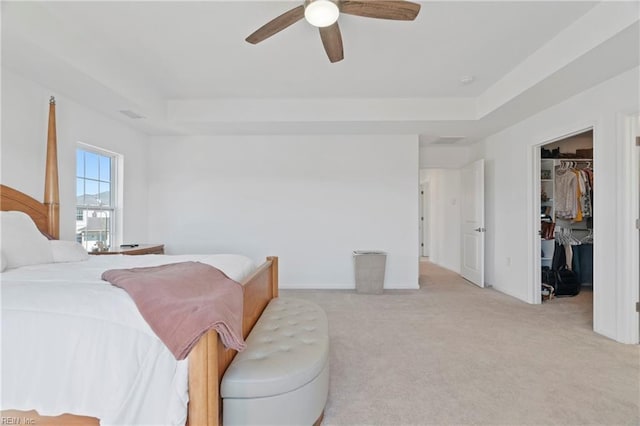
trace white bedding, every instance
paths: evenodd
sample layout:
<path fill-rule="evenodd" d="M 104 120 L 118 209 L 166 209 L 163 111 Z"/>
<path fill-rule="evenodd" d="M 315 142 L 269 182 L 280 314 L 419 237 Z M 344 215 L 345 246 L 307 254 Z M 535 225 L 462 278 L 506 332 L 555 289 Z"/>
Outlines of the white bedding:
<path fill-rule="evenodd" d="M 182 425 L 186 422 L 188 395 L 187 360 L 177 361 L 146 323 L 127 293 L 100 280 L 101 273 L 107 269 L 149 266 L 192 260 L 208 263 L 222 270 L 232 279 L 241 282 L 255 269 L 255 264 L 247 257 L 235 255 L 212 255 L 166 256 L 162 255 L 128 256 L 91 256 L 88 261 L 33 265 L 5 271 L 0 275 L 2 316 L 1 375 L 1 409 L 36 410 L 42 415 L 56 415 L 68 413 L 98 417 L 103 425 L 168 425 Z"/>

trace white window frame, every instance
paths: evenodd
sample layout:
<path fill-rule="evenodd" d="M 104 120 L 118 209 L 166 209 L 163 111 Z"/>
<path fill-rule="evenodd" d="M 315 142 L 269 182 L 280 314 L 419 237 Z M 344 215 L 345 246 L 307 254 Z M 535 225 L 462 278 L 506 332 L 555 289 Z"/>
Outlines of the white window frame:
<path fill-rule="evenodd" d="M 106 211 L 110 212 L 109 228 L 109 236 L 110 248 L 116 248 L 121 240 L 122 232 L 121 209 L 121 203 L 122 177 L 120 172 L 122 167 L 123 158 L 121 154 L 110 151 L 81 142 L 76 143 L 76 149 L 75 153 L 77 162 L 77 154 L 78 150 L 89 152 L 102 156 L 111 158 L 110 183 L 110 195 L 109 206 L 105 207 L 92 205 L 81 205 L 76 203 L 76 223 L 78 215 L 77 213 L 79 209 L 86 211 Z M 77 163 L 76 165 L 76 183 L 78 178 L 77 173 Z M 85 246 L 89 251 L 94 248 Z"/>

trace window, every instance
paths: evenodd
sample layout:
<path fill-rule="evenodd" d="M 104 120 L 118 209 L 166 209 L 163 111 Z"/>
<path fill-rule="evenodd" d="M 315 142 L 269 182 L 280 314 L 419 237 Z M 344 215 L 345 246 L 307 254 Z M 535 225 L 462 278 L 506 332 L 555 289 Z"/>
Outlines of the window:
<path fill-rule="evenodd" d="M 115 194 L 116 186 L 115 177 L 116 166 L 118 155 L 99 150 L 82 144 L 76 151 L 76 238 L 88 251 L 104 249 L 111 247 L 115 240 L 115 221 L 116 215 Z"/>

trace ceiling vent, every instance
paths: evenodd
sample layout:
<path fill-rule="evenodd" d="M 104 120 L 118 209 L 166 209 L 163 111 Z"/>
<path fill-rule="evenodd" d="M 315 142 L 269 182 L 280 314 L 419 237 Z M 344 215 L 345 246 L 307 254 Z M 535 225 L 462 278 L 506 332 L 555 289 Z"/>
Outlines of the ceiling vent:
<path fill-rule="evenodd" d="M 437 139 L 430 144 L 435 145 L 450 145 L 455 144 L 460 141 L 464 139 L 466 137 L 442 137 Z"/>
<path fill-rule="evenodd" d="M 144 116 L 140 115 L 133 111 L 129 110 L 120 110 L 120 113 L 130 118 L 131 119 L 141 119 L 145 118 Z"/>

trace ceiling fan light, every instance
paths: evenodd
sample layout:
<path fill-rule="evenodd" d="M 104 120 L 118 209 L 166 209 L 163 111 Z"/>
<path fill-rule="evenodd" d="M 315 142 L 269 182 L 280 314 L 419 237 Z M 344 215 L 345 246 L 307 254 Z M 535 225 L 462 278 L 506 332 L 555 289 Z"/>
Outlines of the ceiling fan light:
<path fill-rule="evenodd" d="M 312 25 L 318 27 L 327 27 L 335 23 L 339 16 L 339 9 L 336 3 L 330 0 L 307 0 L 305 7 L 305 19 Z"/>

